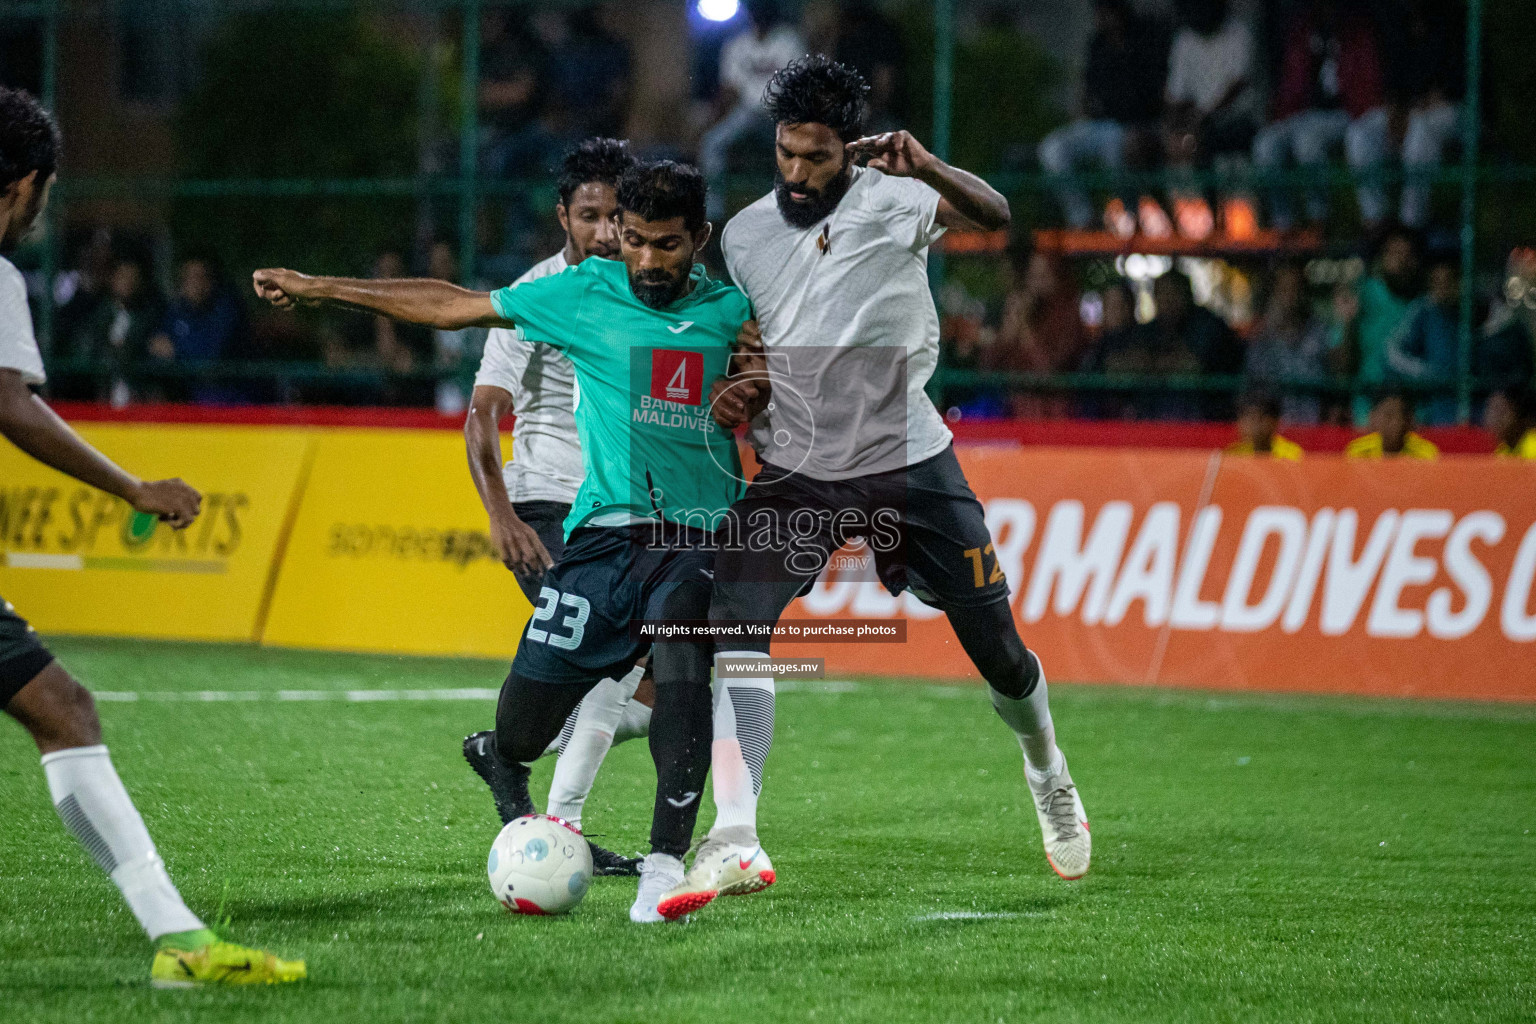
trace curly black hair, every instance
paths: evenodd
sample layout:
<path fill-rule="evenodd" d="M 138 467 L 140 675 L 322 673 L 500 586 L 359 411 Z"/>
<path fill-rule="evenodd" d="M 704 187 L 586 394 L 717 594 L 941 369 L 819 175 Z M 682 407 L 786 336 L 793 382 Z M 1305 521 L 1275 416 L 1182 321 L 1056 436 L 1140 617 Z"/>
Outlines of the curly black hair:
<path fill-rule="evenodd" d="M 0 188 L 7 188 L 36 170 L 40 181 L 45 180 L 56 172 L 62 136 L 55 120 L 30 93 L 19 89 L 0 87 Z"/>
<path fill-rule="evenodd" d="M 688 232 L 698 232 L 706 222 L 706 183 L 700 171 L 691 165 L 666 160 L 649 163 L 636 163 L 624 172 L 617 189 L 619 208 L 652 223 L 682 216 Z"/>
<path fill-rule="evenodd" d="M 776 124 L 825 124 L 845 142 L 862 137 L 865 102 L 870 88 L 863 76 L 853 67 L 839 63 L 824 55 L 816 54 L 798 58 L 774 74 L 764 90 L 763 104 Z"/>
<path fill-rule="evenodd" d="M 619 180 L 627 170 L 636 164 L 636 158 L 630 153 L 627 141 L 602 137 L 593 137 L 582 141 L 567 151 L 562 158 L 557 186 L 561 204 L 568 206 L 574 193 L 581 185 L 596 182 L 617 188 Z"/>

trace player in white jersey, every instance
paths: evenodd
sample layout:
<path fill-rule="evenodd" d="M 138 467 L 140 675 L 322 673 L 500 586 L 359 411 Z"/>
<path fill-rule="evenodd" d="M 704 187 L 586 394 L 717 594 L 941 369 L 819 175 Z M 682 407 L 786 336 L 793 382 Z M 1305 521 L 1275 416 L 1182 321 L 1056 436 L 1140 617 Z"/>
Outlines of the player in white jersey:
<path fill-rule="evenodd" d="M 544 569 L 559 558 L 564 546 L 563 523 L 585 475 L 575 424 L 575 371 L 567 358 L 550 345 L 525 340 L 518 329 L 493 328 L 488 335 L 465 426 L 470 469 L 489 519 L 491 541 L 532 604 L 537 602 Z M 546 810 L 580 828 L 584 803 L 611 744 L 648 735 L 655 688 L 641 665 L 620 680 L 606 679 L 593 688 L 567 722 L 552 750 L 558 754 Z M 596 137 L 578 144 L 563 157 L 555 213 L 567 239 L 561 251 L 530 268 L 513 286 L 559 273 L 589 258 L 617 259 L 620 255 L 616 189 L 618 179 L 634 161 L 624 141 Z M 484 730 L 464 739 L 465 757 L 491 788 L 504 822 L 534 811 L 525 776 L 515 777 L 493 753 L 494 730 Z M 639 862 L 592 844 L 595 874 L 636 875 Z M 512 460 L 502 463 L 498 425 L 509 411 L 516 415 Z"/>
<path fill-rule="evenodd" d="M 773 76 L 763 101 L 776 122 L 777 187 L 729 221 L 721 237 L 726 266 L 757 312 L 756 326 L 743 329 L 742 345 L 767 355 L 768 385 L 740 379 L 717 381 L 713 395 L 715 416 L 727 428 L 744 423 L 764 468 L 732 511 L 751 544 L 719 551 L 710 619 L 717 622 L 772 621 L 817 578 L 832 550 L 860 539 L 870 548 L 880 579 L 894 594 L 904 589 L 946 613 L 963 647 L 989 686 L 992 704 L 1020 741 L 1049 864 L 1064 878 L 1079 878 L 1089 869 L 1090 833 L 1077 790 L 1055 741 L 1040 660 L 1022 644 L 983 513 L 953 453 L 950 433 L 923 390 L 937 362 L 939 322 L 926 275 L 927 249 L 950 227 L 997 230 L 1009 224 L 1008 201 L 979 178 L 936 159 L 905 131 L 860 138 L 867 85 L 857 71 L 821 56 L 801 58 Z M 756 806 L 773 726 L 773 679 L 718 679 L 712 776 L 718 819 L 679 892 L 737 894 L 764 887 L 745 868 L 758 853 Z M 768 643 L 734 641 L 716 647 L 721 657 L 764 658 Z"/>
<path fill-rule="evenodd" d="M 150 980 L 160 987 L 287 982 L 305 977 L 305 965 L 219 940 L 183 902 L 138 812 L 114 769 L 91 695 L 59 663 L 9 603 L 0 598 L 0 707 L 27 730 L 39 748 L 50 795 L 65 825 L 120 890 L 127 905 L 156 946 Z M 114 495 L 130 506 L 121 514 L 185 530 L 201 510 L 201 494 L 179 479 L 146 481 L 129 474 L 87 443 L 29 389 L 45 383 L 45 371 L 35 338 L 23 276 L 9 260 L 0 255 L 0 434 L 32 457 L 73 478 Z M 42 216 L 54 178 L 60 134 L 50 115 L 26 92 L 0 87 L 0 251 L 11 253 Z"/>

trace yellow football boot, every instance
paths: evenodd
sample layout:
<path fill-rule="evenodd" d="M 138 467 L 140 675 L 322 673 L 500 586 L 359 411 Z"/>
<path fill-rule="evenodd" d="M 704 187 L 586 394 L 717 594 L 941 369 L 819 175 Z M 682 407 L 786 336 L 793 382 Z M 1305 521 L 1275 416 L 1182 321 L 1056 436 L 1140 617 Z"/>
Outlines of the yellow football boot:
<path fill-rule="evenodd" d="M 190 950 L 167 947 L 157 950 L 151 970 L 152 985 L 157 988 L 188 988 L 200 985 L 240 985 L 273 984 L 296 981 L 306 978 L 306 966 L 303 960 L 285 961 L 262 950 L 249 948 L 223 941 L 215 941 Z"/>

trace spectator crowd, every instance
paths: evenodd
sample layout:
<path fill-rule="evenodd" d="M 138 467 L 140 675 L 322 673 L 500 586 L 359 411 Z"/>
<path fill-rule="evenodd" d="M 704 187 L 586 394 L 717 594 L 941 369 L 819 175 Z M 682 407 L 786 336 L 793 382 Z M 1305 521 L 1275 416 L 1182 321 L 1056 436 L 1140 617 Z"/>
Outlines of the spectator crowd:
<path fill-rule="evenodd" d="M 1403 395 L 1422 424 L 1437 426 L 1455 423 L 1459 410 L 1461 281 L 1459 252 L 1426 249 L 1423 233 L 1400 226 L 1385 231 L 1367 261 L 1276 257 L 1254 275 L 1255 314 L 1236 327 L 1196 300 L 1195 278 L 1209 278 L 1212 260 L 1164 260 L 1151 280 L 1121 277 L 1101 262 L 1088 268 L 1101 279 L 1096 288 L 1079 287 L 1076 268 L 1060 255 L 1020 240 L 1010 249 L 1001 298 L 988 303 L 952 284 L 941 297 L 944 381 L 940 403 L 953 416 L 1073 417 L 1166 420 L 1226 420 L 1234 414 L 1234 387 L 1272 395 L 1282 421 L 1297 424 L 1367 424 L 1381 394 Z M 1536 256 L 1523 248 L 1509 257 L 1502 296 L 1473 310 L 1477 322 L 1468 354 L 1479 400 L 1489 392 L 1529 384 L 1536 370 Z M 1049 379 L 1062 374 L 1069 375 L 1070 392 Z"/>
<path fill-rule="evenodd" d="M 1267 177 L 1217 193 L 1197 171 L 1316 169 L 1341 160 L 1356 178 L 1351 192 L 1370 255 L 1349 274 L 1281 252 L 1246 278 L 1252 316 L 1221 308 L 1202 260 L 1165 260 L 1151 273 L 1098 273 L 1031 242 L 1027 226 L 1009 248 L 992 298 L 945 289 L 939 403 L 954 415 L 1230 420 L 1240 412 L 1237 389 L 1199 386 L 1216 376 L 1273 405 L 1279 423 L 1370 422 L 1383 394 L 1399 395 L 1425 425 L 1454 422 L 1460 363 L 1460 259 L 1434 238 L 1429 171 L 1451 155 L 1461 135 L 1463 9 L 1460 0 L 1094 0 L 1074 117 L 1045 136 L 1036 149 L 1068 226 L 1146 237 L 1241 235 L 1263 225 L 1283 230 L 1340 216 L 1336 192 L 1309 180 L 1292 190 Z M 97 231 L 73 244 L 54 287 L 53 360 L 74 371 L 54 375 L 60 396 L 108 401 L 297 402 L 432 405 L 447 413 L 462 412 L 484 332 L 428 332 L 364 317 L 304 318 L 251 309 L 245 291 L 207 251 L 152 262 L 148 250 Z M 770 169 L 772 127 L 760 104 L 772 72 L 806 51 L 822 51 L 859 68 L 872 85 L 866 123 L 875 131 L 909 124 L 908 46 L 889 10 L 867 0 L 822 5 L 748 0 L 724 27 L 694 25 L 693 101 L 683 142 L 639 143 L 642 152 L 697 160 L 711 181 L 711 218 L 725 217 L 730 174 Z M 491 180 L 545 177 L 565 148 L 591 135 L 628 133 L 636 98 L 637 57 L 609 7 L 488 7 L 482 17 L 479 168 Z M 1523 249 L 1511 256 L 1505 293 L 1479 310 L 1470 368 L 1486 392 L 1532 379 L 1536 259 Z M 508 281 L 555 247 L 544 200 L 525 194 L 500 197 L 480 268 L 486 285 Z M 459 279 L 455 246 L 417 232 L 417 243 L 361 255 L 353 273 Z M 1068 176 L 1094 166 L 1109 171 L 1166 168 L 1161 194 L 1120 188 L 1112 173 L 1097 200 Z M 239 372 L 265 363 L 312 366 L 316 372 Z M 1060 374 L 1085 374 L 1071 391 L 1042 381 Z"/>
<path fill-rule="evenodd" d="M 1129 0 L 1094 0 L 1094 29 L 1087 46 L 1077 117 L 1042 140 L 1037 156 L 1044 171 L 1061 176 L 1092 166 L 1112 172 L 1161 164 L 1173 172 L 1167 197 L 1112 195 L 1103 207 L 1103 225 L 1118 234 L 1160 238 L 1175 232 L 1201 241 L 1218 228 L 1242 238 L 1262 221 L 1283 232 L 1299 225 L 1294 190 L 1275 183 L 1287 168 L 1316 172 L 1340 161 L 1353 179 L 1359 221 L 1369 236 L 1394 223 L 1422 229 L 1431 224 L 1431 178 L 1462 137 L 1465 9 L 1459 0 L 1272 0 L 1240 9 L 1228 0 L 1175 0 L 1173 23 L 1145 18 Z M 1214 206 L 1186 173 L 1202 167 L 1231 173 L 1246 167 L 1265 173 L 1270 180 L 1258 196 L 1222 195 Z M 1083 189 L 1064 183 L 1058 192 L 1064 218 L 1075 229 L 1094 227 L 1095 209 Z M 1329 190 L 1314 180 L 1303 188 L 1302 215 L 1308 225 L 1321 225 L 1330 217 Z M 1395 196 L 1387 186 L 1394 170 L 1402 185 Z"/>
<path fill-rule="evenodd" d="M 431 406 L 449 414 L 465 410 L 468 381 L 485 342 L 483 330 L 431 331 L 372 317 L 302 318 L 249 309 L 245 282 L 228 280 L 215 256 L 189 252 L 174 262 L 169 289 L 163 291 L 151 260 L 133 240 L 117 242 L 103 229 L 76 244 L 72 267 L 55 278 L 51 389 L 54 397 L 104 402 L 118 407 L 145 402 L 357 404 Z M 431 246 L 424 274 L 446 280 L 458 279 L 452 246 L 440 241 Z M 404 277 L 409 269 L 404 253 L 389 248 L 376 254 L 367 273 L 376 278 Z M 292 369 L 312 363 L 308 373 Z"/>
<path fill-rule="evenodd" d="M 434 405 L 444 413 L 462 412 L 484 340 L 481 331 L 431 332 L 360 317 L 296 317 L 251 307 L 242 281 L 229 280 L 211 252 L 152 258 L 161 246 L 98 229 L 65 248 L 66 269 L 53 282 L 51 389 L 60 397 L 112 402 L 191 401 Z M 487 181 L 546 180 L 565 150 L 586 137 L 628 135 L 635 102 L 636 59 L 614 4 L 585 6 L 487 6 L 481 14 L 478 169 Z M 647 155 L 696 160 L 711 178 L 711 218 L 724 220 L 727 176 L 750 160 L 753 171 L 771 165 L 772 126 L 761 106 L 762 91 L 772 73 L 808 51 L 827 52 L 860 69 L 871 84 L 869 125 L 884 129 L 902 122 L 904 49 L 898 25 L 873 2 L 854 0 L 811 10 L 770 0 L 744 0 L 737 14 L 719 28 L 696 21 L 692 48 L 709 59 L 696 84 L 693 109 L 677 112 L 687 127 L 684 142 L 639 142 L 636 148 Z M 480 274 L 484 285 L 502 285 L 560 245 L 548 215 L 548 200 L 522 192 L 487 202 L 495 225 L 481 231 Z M 400 245 L 362 257 L 350 272 L 378 277 L 422 275 L 459 280 L 454 247 L 402 224 Z"/>

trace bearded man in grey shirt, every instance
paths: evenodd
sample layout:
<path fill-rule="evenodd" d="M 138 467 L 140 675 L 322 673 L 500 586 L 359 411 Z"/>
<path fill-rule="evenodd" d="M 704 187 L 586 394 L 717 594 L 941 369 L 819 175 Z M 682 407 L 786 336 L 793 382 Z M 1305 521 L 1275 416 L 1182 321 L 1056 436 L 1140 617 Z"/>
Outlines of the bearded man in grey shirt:
<path fill-rule="evenodd" d="M 927 250 L 949 228 L 996 230 L 1009 224 L 1008 201 L 979 178 L 937 159 L 906 131 L 861 137 L 867 85 L 857 71 L 822 56 L 808 56 L 777 72 L 765 91 L 764 104 L 776 122 L 776 189 L 731 218 L 721 237 L 726 266 L 757 312 L 739 341 L 753 368 L 716 382 L 712 395 L 714 418 L 728 429 L 742 424 L 764 467 L 721 530 L 710 619 L 716 623 L 771 622 L 816 580 L 832 551 L 861 538 L 869 547 L 882 582 L 895 594 L 904 589 L 946 613 L 964 649 L 987 682 L 995 709 L 1019 740 L 1049 863 L 1064 879 L 1080 878 L 1090 867 L 1090 835 L 1082 803 L 1055 738 L 1040 661 L 1020 640 L 981 505 L 969 487 L 951 446 L 951 435 L 923 390 L 937 363 L 939 322 L 927 279 Z M 672 894 L 731 895 L 758 891 L 774 880 L 742 869 L 733 851 L 757 846 L 756 807 L 773 727 L 774 684 L 769 676 L 722 679 L 717 670 L 712 776 L 718 818 L 683 884 Z M 732 639 L 717 644 L 717 657 L 764 659 L 770 650 L 767 639 Z"/>

